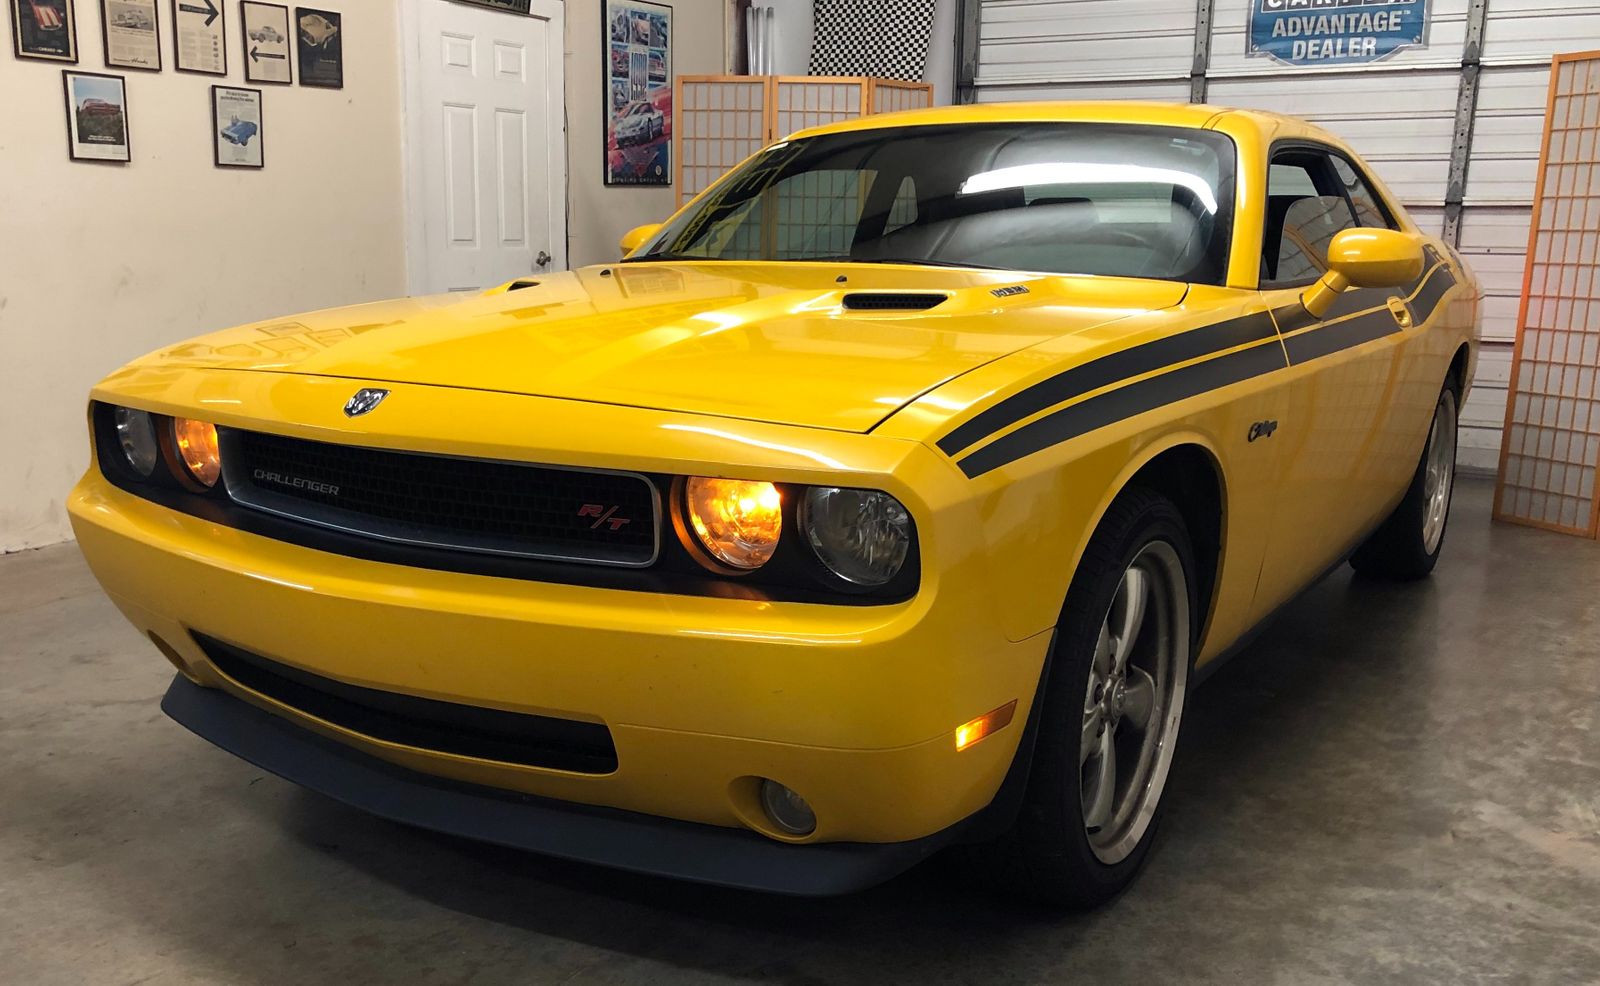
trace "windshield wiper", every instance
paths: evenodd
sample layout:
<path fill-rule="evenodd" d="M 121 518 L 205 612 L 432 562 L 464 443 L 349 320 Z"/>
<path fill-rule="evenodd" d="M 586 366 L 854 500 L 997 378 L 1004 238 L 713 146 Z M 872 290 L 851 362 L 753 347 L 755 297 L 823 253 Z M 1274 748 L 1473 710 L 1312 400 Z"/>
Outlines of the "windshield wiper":
<path fill-rule="evenodd" d="M 798 258 L 806 262 L 825 263 L 831 262 L 869 264 L 896 264 L 950 268 L 966 268 L 986 270 L 1008 270 L 1009 268 L 970 262 L 925 258 L 832 256 L 834 257 Z"/>
<path fill-rule="evenodd" d="M 663 252 L 647 254 L 635 257 L 623 258 L 619 263 L 630 263 L 652 261 L 716 261 L 722 258 L 682 253 Z"/>

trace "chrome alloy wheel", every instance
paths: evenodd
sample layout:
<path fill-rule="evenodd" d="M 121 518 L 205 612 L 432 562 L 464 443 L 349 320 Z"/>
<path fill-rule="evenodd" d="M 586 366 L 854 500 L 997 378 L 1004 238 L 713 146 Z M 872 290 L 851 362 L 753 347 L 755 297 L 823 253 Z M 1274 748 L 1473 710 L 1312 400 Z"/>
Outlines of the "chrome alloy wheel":
<path fill-rule="evenodd" d="M 1438 549 L 1444 532 L 1452 491 L 1456 459 L 1457 427 L 1456 396 L 1448 387 L 1441 395 L 1432 423 L 1425 455 L 1423 538 L 1425 552 L 1431 556 Z"/>
<path fill-rule="evenodd" d="M 1187 687 L 1190 633 L 1189 594 L 1183 567 L 1176 551 L 1164 541 L 1152 541 L 1140 550 L 1124 572 L 1100 630 L 1085 694 L 1079 767 L 1082 814 L 1089 844 L 1099 861 L 1111 866 L 1126 858 L 1139 845 L 1158 806 L 1172 760 Z"/>

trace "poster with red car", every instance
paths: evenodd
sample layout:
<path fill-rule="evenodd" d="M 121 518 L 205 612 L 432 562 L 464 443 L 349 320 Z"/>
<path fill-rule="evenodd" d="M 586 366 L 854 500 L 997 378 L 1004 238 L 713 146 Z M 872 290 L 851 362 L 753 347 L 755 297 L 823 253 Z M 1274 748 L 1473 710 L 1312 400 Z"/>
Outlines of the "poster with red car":
<path fill-rule="evenodd" d="M 76 25 L 72 0 L 10 0 L 14 52 L 20 58 L 37 58 L 73 63 L 78 61 L 76 42 Z"/>
<path fill-rule="evenodd" d="M 671 119 L 672 115 L 671 54 L 672 8 L 639 0 L 606 0 L 603 27 L 605 86 L 605 184 L 610 185 L 671 185 Z"/>

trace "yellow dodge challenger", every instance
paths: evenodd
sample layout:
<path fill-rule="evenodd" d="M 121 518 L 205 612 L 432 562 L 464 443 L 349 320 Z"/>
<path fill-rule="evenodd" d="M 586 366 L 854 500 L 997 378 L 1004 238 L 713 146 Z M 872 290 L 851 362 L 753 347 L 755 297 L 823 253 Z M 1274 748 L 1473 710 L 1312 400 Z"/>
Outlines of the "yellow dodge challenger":
<path fill-rule="evenodd" d="M 1150 850 L 1192 686 L 1273 612 L 1342 561 L 1375 578 L 1422 578 L 1439 557 L 1451 499 L 1457 412 L 1473 374 L 1478 287 L 1457 253 L 1419 228 L 1361 159 L 1334 137 L 1292 118 L 1198 105 L 1040 104 L 932 109 L 811 129 L 762 150 L 662 224 L 630 232 L 622 263 L 518 280 L 482 293 L 354 306 L 242 326 L 171 347 L 114 372 L 91 392 L 92 465 L 69 499 L 80 547 L 114 603 L 178 670 L 162 708 L 202 738 L 291 781 L 404 823 L 574 859 L 723 885 L 820 896 L 869 886 L 952 844 L 1016 893 L 1087 906 L 1128 883 Z"/>

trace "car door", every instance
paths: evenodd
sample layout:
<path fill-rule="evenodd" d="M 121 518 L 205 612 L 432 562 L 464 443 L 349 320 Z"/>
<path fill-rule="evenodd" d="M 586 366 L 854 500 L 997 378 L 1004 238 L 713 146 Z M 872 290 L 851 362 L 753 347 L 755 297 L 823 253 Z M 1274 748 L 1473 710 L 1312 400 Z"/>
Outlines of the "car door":
<path fill-rule="evenodd" d="M 1330 149 L 1317 144 L 1296 142 L 1275 145 L 1269 165 L 1260 288 L 1283 336 L 1291 380 L 1288 412 L 1272 436 L 1280 444 L 1277 501 L 1255 607 L 1261 615 L 1271 611 L 1338 561 L 1388 507 L 1416 459 L 1397 473 L 1396 424 L 1389 407 L 1402 389 L 1403 299 L 1410 289 L 1348 289 L 1321 320 L 1307 314 L 1300 295 L 1325 272 L 1328 246 L 1339 231 L 1360 226 L 1398 228 L 1389 210 L 1352 163 Z"/>

